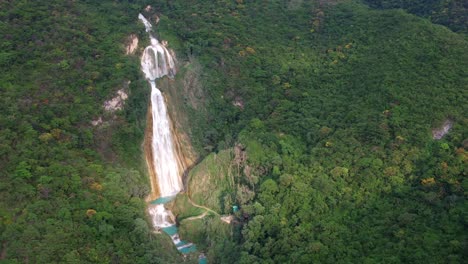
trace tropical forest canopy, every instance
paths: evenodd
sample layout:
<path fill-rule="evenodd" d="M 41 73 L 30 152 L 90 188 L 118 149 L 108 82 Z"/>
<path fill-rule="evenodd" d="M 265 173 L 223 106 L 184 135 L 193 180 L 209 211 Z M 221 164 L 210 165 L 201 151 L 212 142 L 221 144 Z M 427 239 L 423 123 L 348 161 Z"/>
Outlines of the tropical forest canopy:
<path fill-rule="evenodd" d="M 460 263 L 467 257 L 468 206 L 466 201 L 468 146 L 467 116 L 468 50 L 465 4 L 460 1 L 394 1 L 323 0 L 215 1 L 174 0 L 162 1 L 51 1 L 43 2 L 18 0 L 0 2 L 0 113 L 0 259 L 17 263 L 180 263 L 182 258 L 164 235 L 154 235 L 145 213 L 144 199 L 149 189 L 141 148 L 145 126 L 149 89 L 139 70 L 139 56 L 126 56 L 124 44 L 128 34 L 137 34 L 145 44 L 144 26 L 137 22 L 137 16 L 148 4 L 161 19 L 156 33 L 167 39 L 178 56 L 181 80 L 196 64 L 201 96 L 182 100 L 184 113 L 190 121 L 187 128 L 193 145 L 202 157 L 222 156 L 232 149 L 245 153 L 246 160 L 240 163 L 233 186 L 213 185 L 219 195 L 212 207 L 224 214 L 235 214 L 231 232 L 221 236 L 211 229 L 205 230 L 200 246 L 211 263 Z M 112 113 L 104 112 L 102 104 L 123 86 L 130 94 L 123 110 Z M 433 138 L 432 131 L 450 123 L 450 132 L 439 140 Z M 93 126 L 90 122 L 100 117 L 105 121 L 101 126 Z M 231 205 L 238 205 L 240 211 L 233 213 Z"/>

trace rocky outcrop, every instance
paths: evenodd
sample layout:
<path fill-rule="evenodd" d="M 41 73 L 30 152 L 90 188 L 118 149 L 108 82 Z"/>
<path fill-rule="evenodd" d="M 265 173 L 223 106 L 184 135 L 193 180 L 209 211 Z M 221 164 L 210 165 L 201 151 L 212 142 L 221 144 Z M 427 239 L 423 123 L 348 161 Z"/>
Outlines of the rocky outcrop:
<path fill-rule="evenodd" d="M 434 140 L 439 140 L 441 139 L 449 132 L 453 125 L 453 121 L 449 119 L 448 119 L 444 121 L 444 122 L 441 126 L 433 129 L 432 132 L 432 136 Z"/>
<path fill-rule="evenodd" d="M 97 126 L 103 123 L 103 121 L 102 117 L 98 117 L 97 119 L 91 121 L 91 123 L 93 126 Z"/>
<path fill-rule="evenodd" d="M 115 112 L 123 109 L 125 102 L 128 98 L 128 94 L 127 93 L 129 85 L 132 81 L 125 81 L 121 87 L 121 88 L 117 90 L 115 96 L 108 100 L 103 103 L 103 107 L 105 111 L 106 112 L 111 114 L 105 114 L 101 116 L 96 117 L 95 119 L 90 122 L 92 126 L 97 127 L 102 125 L 103 124 L 108 124 L 110 120 L 116 119 L 115 118 Z"/>
<path fill-rule="evenodd" d="M 137 36 L 138 35 L 132 34 L 127 38 L 126 45 L 126 55 L 134 54 L 134 53 L 138 46 L 139 40 Z"/>
<path fill-rule="evenodd" d="M 117 95 L 111 99 L 104 102 L 104 108 L 106 111 L 113 112 L 122 109 L 125 101 L 128 97 L 128 94 L 123 90 L 125 89 L 121 89 L 117 91 Z M 128 84 L 130 83 L 129 81 Z"/>

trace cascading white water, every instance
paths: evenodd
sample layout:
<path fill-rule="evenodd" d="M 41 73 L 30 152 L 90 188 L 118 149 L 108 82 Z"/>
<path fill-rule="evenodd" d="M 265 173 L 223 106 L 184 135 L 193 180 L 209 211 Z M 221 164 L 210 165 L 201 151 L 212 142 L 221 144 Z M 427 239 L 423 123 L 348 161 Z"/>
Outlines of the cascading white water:
<path fill-rule="evenodd" d="M 141 61 L 141 67 L 143 72 L 151 85 L 151 97 L 152 119 L 153 124 L 152 143 L 153 164 L 158 181 L 159 191 L 161 197 L 175 196 L 182 189 L 182 185 L 177 157 L 170 127 L 171 123 L 167 114 L 167 108 L 162 93 L 156 86 L 156 79 L 167 76 L 172 78 L 175 74 L 175 66 L 173 57 L 166 47 L 159 42 L 156 38 L 151 35 L 152 25 L 143 15 L 139 14 L 139 19 L 143 22 L 151 40 L 151 45 L 145 48 Z M 154 226 L 162 228 L 173 225 L 170 212 L 165 209 L 163 204 L 149 205 L 149 210 Z"/>
<path fill-rule="evenodd" d="M 150 206 L 148 210 L 150 215 L 151 215 L 153 224 L 156 227 L 161 228 L 168 227 L 173 225 L 170 213 L 168 210 L 166 210 L 163 204 L 157 204 L 159 205 L 154 205 Z"/>
<path fill-rule="evenodd" d="M 152 24 L 141 14 L 139 14 L 138 18 L 140 19 L 145 26 L 146 32 L 150 32 L 152 29 Z"/>
<path fill-rule="evenodd" d="M 152 146 L 155 170 L 158 177 L 158 184 L 160 189 L 160 193 L 162 197 L 172 196 L 177 194 L 181 189 L 181 183 L 177 159 L 174 149 L 174 145 L 170 128 L 170 125 L 163 96 L 160 91 L 156 87 L 154 81 L 150 81 L 152 89 L 151 96 L 152 111 L 153 129 Z"/>

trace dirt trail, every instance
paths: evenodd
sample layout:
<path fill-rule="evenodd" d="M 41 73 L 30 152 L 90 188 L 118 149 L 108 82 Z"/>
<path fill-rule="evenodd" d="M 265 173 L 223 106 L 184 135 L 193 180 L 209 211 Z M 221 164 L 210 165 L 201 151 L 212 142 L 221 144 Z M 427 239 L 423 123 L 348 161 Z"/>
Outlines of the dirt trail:
<path fill-rule="evenodd" d="M 218 216 L 220 216 L 220 214 L 209 208 L 201 205 L 199 205 L 193 202 L 189 194 L 187 194 L 188 200 L 190 203 L 191 204 L 196 207 L 201 208 L 213 213 Z"/>
<path fill-rule="evenodd" d="M 189 221 L 203 218 L 208 214 L 208 211 L 206 211 L 200 215 L 196 216 L 189 217 L 185 219 L 184 218 L 181 222 L 185 221 Z"/>
<path fill-rule="evenodd" d="M 181 222 L 185 221 L 189 221 L 203 218 L 210 212 L 222 218 L 220 214 L 219 214 L 213 210 L 204 206 L 199 205 L 193 202 L 189 195 L 187 194 L 188 199 L 189 203 L 195 207 L 200 208 L 205 210 L 206 211 L 197 216 L 188 217 L 188 218 L 182 220 Z"/>
<path fill-rule="evenodd" d="M 186 189 L 187 187 L 187 197 L 190 204 L 196 207 L 201 208 L 213 213 L 218 216 L 220 216 L 220 214 L 213 210 L 207 207 L 200 205 L 199 205 L 194 202 L 193 201 L 191 197 L 189 186 L 190 179 L 188 179 L 186 185 L 187 183 Z"/>

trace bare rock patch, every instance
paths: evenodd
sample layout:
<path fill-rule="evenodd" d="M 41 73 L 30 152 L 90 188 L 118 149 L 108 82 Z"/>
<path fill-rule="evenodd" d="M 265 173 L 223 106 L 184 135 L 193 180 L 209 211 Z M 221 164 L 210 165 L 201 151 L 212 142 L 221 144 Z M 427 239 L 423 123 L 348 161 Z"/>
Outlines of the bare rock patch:
<path fill-rule="evenodd" d="M 442 139 L 445 135 L 449 132 L 453 125 L 453 121 L 449 119 L 448 119 L 444 121 L 444 122 L 441 126 L 433 129 L 432 131 L 432 135 L 433 139 L 438 140 Z"/>
<path fill-rule="evenodd" d="M 132 34 L 127 38 L 126 51 L 126 55 L 129 55 L 134 53 L 138 46 L 139 40 L 137 36 L 138 35 Z"/>

